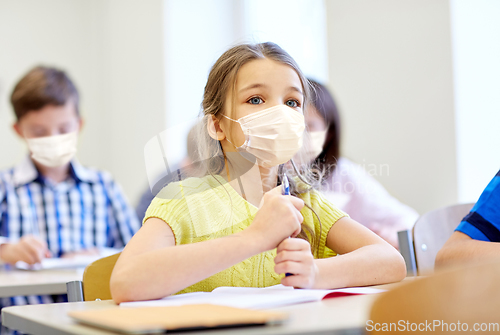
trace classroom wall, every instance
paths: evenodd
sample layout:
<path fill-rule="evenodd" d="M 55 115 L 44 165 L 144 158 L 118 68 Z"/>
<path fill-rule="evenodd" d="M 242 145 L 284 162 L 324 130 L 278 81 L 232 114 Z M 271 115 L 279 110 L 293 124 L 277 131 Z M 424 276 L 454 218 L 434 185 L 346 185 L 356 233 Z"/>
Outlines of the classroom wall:
<path fill-rule="evenodd" d="M 499 97 L 500 87 L 500 9 L 500 1 L 492 0 L 451 0 L 451 18 L 453 53 L 456 118 L 456 128 L 458 183 L 458 196 L 460 202 L 475 202 L 489 182 L 500 168 L 500 154 L 498 154 L 500 146 L 500 101 Z"/>
<path fill-rule="evenodd" d="M 362 165 L 378 179 L 392 194 L 421 213 L 457 202 L 457 180 L 454 107 L 449 4 L 447 0 L 379 0 L 375 1 L 355 0 L 327 0 L 329 68 L 330 87 L 339 102 L 343 124 L 343 154 Z"/>
<path fill-rule="evenodd" d="M 37 64 L 55 65 L 66 70 L 76 83 L 81 95 L 81 108 L 85 123 L 80 140 L 78 156 L 83 164 L 109 170 L 123 187 L 131 202 L 135 204 L 141 192 L 148 187 L 142 151 L 147 140 L 166 127 L 166 118 L 164 106 L 163 37 L 163 0 L 140 2 L 129 0 L 43 0 L 0 0 L 0 83 L 0 127 L 0 169 L 10 167 L 20 160 L 26 151 L 25 146 L 15 138 L 10 128 L 14 120 L 8 99 L 15 83 L 29 69 Z"/>

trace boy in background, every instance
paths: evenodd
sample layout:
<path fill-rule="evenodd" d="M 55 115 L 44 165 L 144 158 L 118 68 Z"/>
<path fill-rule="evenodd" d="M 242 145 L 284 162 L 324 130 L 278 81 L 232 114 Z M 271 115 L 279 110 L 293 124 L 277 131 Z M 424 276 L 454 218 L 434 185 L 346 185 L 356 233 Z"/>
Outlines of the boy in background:
<path fill-rule="evenodd" d="M 13 127 L 16 133 L 27 143 L 29 154 L 20 164 L 8 170 L 0 172 L 0 262 L 11 264 L 21 261 L 31 264 L 39 263 L 45 257 L 70 257 L 82 254 L 98 254 L 100 248 L 122 248 L 139 228 L 138 219 L 122 193 L 120 186 L 114 181 L 109 173 L 84 167 L 74 157 L 77 150 L 78 135 L 82 127 L 82 120 L 79 113 L 79 95 L 75 86 L 64 72 L 51 67 L 36 67 L 27 73 L 16 85 L 11 96 L 11 101 L 16 117 L 16 122 Z M 46 303 L 54 301 L 49 296 L 1 298 L 0 307 L 30 303 Z"/>
<path fill-rule="evenodd" d="M 470 212 L 465 216 L 452 235 L 437 254 L 436 259 L 436 267 L 454 266 L 500 258 L 500 170 L 497 173 L 484 190 L 480 197 Z"/>

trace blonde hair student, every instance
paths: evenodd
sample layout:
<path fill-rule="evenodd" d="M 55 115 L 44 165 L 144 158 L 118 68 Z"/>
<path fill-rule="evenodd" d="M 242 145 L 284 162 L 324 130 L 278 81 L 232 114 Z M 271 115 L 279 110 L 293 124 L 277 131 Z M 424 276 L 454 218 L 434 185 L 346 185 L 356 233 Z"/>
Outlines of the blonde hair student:
<path fill-rule="evenodd" d="M 275 43 L 243 44 L 229 49 L 214 64 L 208 77 L 203 100 L 203 121 L 198 128 L 198 175 L 169 183 L 154 199 L 148 209 L 141 228 L 126 246 L 114 268 L 110 285 L 113 298 L 116 302 L 155 299 L 173 294 L 200 291 L 210 291 L 219 286 L 265 287 L 278 284 L 300 288 L 331 288 L 380 284 L 402 280 L 406 273 L 404 261 L 400 254 L 386 242 L 330 203 L 314 188 L 321 175 L 310 171 L 298 172 L 292 159 L 302 147 L 304 126 L 303 110 L 308 98 L 309 84 L 293 59 Z M 286 178 L 290 183 L 290 195 L 282 195 Z"/>

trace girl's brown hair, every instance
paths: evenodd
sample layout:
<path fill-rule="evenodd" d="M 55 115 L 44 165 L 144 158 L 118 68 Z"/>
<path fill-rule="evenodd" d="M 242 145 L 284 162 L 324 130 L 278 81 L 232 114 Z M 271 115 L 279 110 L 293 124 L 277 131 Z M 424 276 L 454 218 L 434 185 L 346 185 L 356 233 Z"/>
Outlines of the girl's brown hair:
<path fill-rule="evenodd" d="M 241 44 L 230 49 L 220 56 L 211 69 L 205 88 L 202 104 L 203 122 L 198 125 L 198 147 L 197 154 L 200 162 L 205 162 L 202 174 L 220 174 L 225 166 L 224 157 L 221 146 L 219 141 L 212 138 L 208 133 L 207 128 L 213 115 L 219 119 L 223 113 L 227 95 L 235 90 L 237 73 L 242 66 L 253 60 L 266 58 L 290 66 L 296 72 L 301 82 L 304 96 L 303 106 L 305 106 L 310 94 L 310 84 L 294 60 L 289 54 L 276 44 L 271 42 L 256 44 Z M 292 160 L 293 171 L 304 183 L 296 183 L 294 178 L 289 178 L 291 194 L 296 196 L 302 193 L 309 191 L 317 186 L 318 182 L 316 176 L 311 178 L 305 173 L 299 173 Z M 316 238 L 314 232 L 307 225 L 302 225 L 302 230 L 298 237 L 308 240 L 312 247 L 319 246 L 320 238 Z M 306 204 L 314 213 L 321 224 L 319 217 L 310 206 Z M 293 172 L 287 170 L 287 175 Z"/>

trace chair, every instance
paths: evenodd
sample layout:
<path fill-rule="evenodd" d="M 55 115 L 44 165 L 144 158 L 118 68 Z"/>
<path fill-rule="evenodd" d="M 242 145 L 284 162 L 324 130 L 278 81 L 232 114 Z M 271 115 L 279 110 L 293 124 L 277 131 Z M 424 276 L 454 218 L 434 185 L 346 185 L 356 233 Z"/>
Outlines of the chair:
<path fill-rule="evenodd" d="M 68 301 L 72 302 L 81 301 L 93 301 L 97 299 L 104 300 L 112 299 L 109 284 L 112 271 L 118 258 L 121 253 L 102 258 L 90 264 L 85 268 L 82 281 L 71 282 L 67 283 L 68 297 Z"/>
<path fill-rule="evenodd" d="M 461 221 L 470 211 L 474 204 L 470 203 L 450 206 L 435 210 L 422 215 L 416 222 L 412 231 L 406 231 L 398 232 L 398 237 L 400 246 L 400 250 L 407 264 L 408 275 L 415 275 L 418 269 L 418 275 L 428 275 L 434 272 L 435 259 L 438 252 L 453 233 L 455 229 Z"/>
<path fill-rule="evenodd" d="M 373 332 L 389 333 L 404 332 L 408 333 L 418 331 L 438 333 L 472 332 L 491 333 L 498 333 L 500 329 L 498 318 L 498 312 L 500 308 L 500 291 L 497 286 L 500 281 L 500 262 L 497 258 L 494 262 L 488 262 L 418 278 L 382 294 L 376 299 L 372 306 L 366 329 Z"/>

